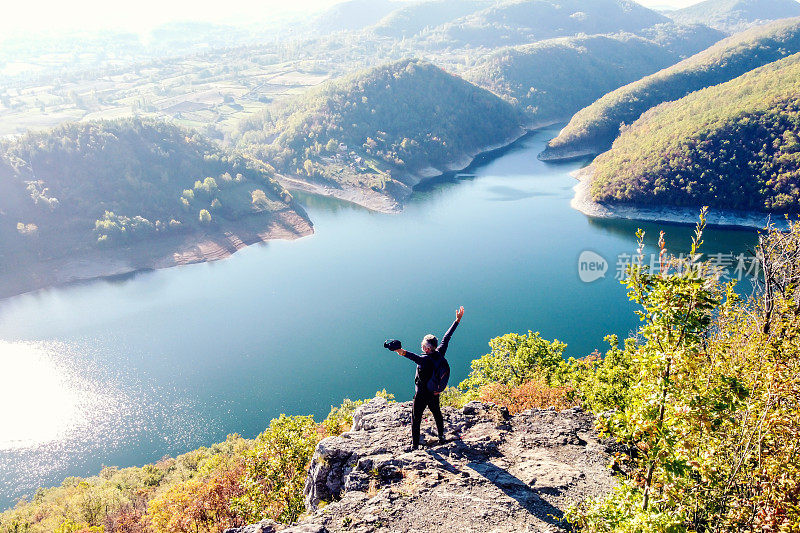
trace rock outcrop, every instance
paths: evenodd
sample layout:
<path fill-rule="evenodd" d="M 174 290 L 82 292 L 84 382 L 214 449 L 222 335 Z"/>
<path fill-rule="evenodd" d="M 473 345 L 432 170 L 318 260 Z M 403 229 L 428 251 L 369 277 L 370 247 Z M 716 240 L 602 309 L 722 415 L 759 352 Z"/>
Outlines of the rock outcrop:
<path fill-rule="evenodd" d="M 594 430 L 592 416 L 576 408 L 559 412 L 554 410 L 529 410 L 511 417 L 504 408 L 472 401 L 462 409 L 443 408 L 448 443 L 439 446 L 432 419 L 423 420 L 423 447 L 415 452 L 410 449 L 411 403 L 388 403 L 384 398 L 374 398 L 356 411 L 352 430 L 338 437 L 329 437 L 319 442 L 312 460 L 305 489 L 305 497 L 309 515 L 303 522 L 282 530 L 275 523 L 264 529 L 240 529 L 241 533 L 281 531 L 285 533 L 348 531 L 366 533 L 374 531 L 396 532 L 421 531 L 550 532 L 568 529 L 560 519 L 569 503 L 604 494 L 615 485 L 609 466 L 612 443 L 599 440 Z"/>

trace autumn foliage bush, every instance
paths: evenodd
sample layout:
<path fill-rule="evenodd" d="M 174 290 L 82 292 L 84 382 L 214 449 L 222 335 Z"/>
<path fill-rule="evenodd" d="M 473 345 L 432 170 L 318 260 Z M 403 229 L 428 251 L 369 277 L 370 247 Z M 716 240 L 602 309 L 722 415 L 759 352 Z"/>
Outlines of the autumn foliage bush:
<path fill-rule="evenodd" d="M 67 478 L 60 487 L 38 490 L 30 501 L 22 501 L 14 508 L 0 514 L 0 533 L 213 533 L 268 518 L 283 522 L 291 522 L 304 512 L 303 490 L 307 469 L 317 442 L 327 436 L 338 435 L 351 428 L 354 410 L 365 401 L 346 399 L 339 407 L 332 407 L 330 415 L 319 424 L 309 416 L 282 416 L 271 421 L 269 427 L 254 439 L 245 439 L 238 435 L 229 435 L 227 441 L 138 468 L 104 468 L 99 475 L 87 478 Z M 383 389 L 378 395 L 390 400 L 394 397 Z"/>
<path fill-rule="evenodd" d="M 573 391 L 570 387 L 562 386 L 548 386 L 542 379 L 533 379 L 516 387 L 499 383 L 495 383 L 483 386 L 479 392 L 479 398 L 482 402 L 491 403 L 508 408 L 510 414 L 516 414 L 522 411 L 533 408 L 544 409 L 551 407 L 560 410 L 576 406 L 580 403 L 571 396 Z"/>
<path fill-rule="evenodd" d="M 702 217 L 689 259 L 680 261 L 666 254 L 663 236 L 659 239 L 664 260 L 658 272 L 635 264 L 625 281 L 631 300 L 639 304 L 643 324 L 636 337 L 626 341 L 624 347 L 613 346 L 605 358 L 574 370 L 578 391 L 597 413 L 600 430 L 625 445 L 629 451 L 618 458 L 625 472 L 613 494 L 579 505 L 567 516 L 578 529 L 589 532 L 723 532 L 750 531 L 791 533 L 800 531 L 800 281 L 800 224 L 793 224 L 787 234 L 773 229 L 762 234 L 757 252 L 765 276 L 756 297 L 742 298 L 728 285 L 722 285 L 711 264 L 697 259 L 702 232 Z"/>

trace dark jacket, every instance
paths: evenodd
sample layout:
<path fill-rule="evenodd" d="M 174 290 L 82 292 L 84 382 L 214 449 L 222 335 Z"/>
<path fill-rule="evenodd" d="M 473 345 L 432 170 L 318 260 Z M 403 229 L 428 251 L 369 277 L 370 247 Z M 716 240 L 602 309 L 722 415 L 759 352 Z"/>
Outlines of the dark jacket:
<path fill-rule="evenodd" d="M 420 355 L 406 351 L 404 356 L 418 364 L 415 379 L 415 390 L 417 394 L 421 391 L 427 393 L 427 384 L 433 375 L 434 365 L 435 361 L 444 357 L 451 337 L 459 323 L 456 319 L 444 335 L 441 341 L 433 353 Z"/>

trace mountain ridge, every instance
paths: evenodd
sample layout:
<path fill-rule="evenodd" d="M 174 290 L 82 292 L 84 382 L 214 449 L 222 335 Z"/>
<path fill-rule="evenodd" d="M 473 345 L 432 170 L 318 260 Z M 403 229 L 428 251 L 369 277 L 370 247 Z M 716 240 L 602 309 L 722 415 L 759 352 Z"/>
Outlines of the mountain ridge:
<path fill-rule="evenodd" d="M 678 99 L 696 90 L 726 82 L 758 67 L 800 51 L 800 17 L 748 30 L 727 38 L 685 60 L 608 93 L 575 114 L 559 136 L 548 143 L 548 147 L 542 155 L 542 159 L 552 160 L 578 155 L 596 154 L 607 150 L 619 133 L 620 124 L 631 124 L 648 109 L 663 102 Z"/>
<path fill-rule="evenodd" d="M 800 207 L 800 57 L 798 53 L 749 72 L 731 81 L 695 92 L 679 100 L 663 104 L 648 111 L 620 136 L 609 150 L 594 160 L 595 176 L 590 188 L 593 199 L 600 202 L 685 207 L 707 206 L 763 212 L 797 212 Z"/>

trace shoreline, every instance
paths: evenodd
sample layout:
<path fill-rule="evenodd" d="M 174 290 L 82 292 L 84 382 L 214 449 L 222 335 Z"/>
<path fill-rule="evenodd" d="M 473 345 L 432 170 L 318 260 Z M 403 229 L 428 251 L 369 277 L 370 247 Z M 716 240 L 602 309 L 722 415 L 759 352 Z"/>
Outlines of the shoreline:
<path fill-rule="evenodd" d="M 395 214 L 401 212 L 403 207 L 399 202 L 385 195 L 376 192 L 370 189 L 364 189 L 356 187 L 333 187 L 318 183 L 314 183 L 303 180 L 295 176 L 289 176 L 281 174 L 276 176 L 280 184 L 290 191 L 300 191 L 321 196 L 334 198 L 361 206 L 372 211 L 389 214 Z"/>
<path fill-rule="evenodd" d="M 657 207 L 630 205 L 619 205 L 600 203 L 592 200 L 589 190 L 594 167 L 590 165 L 570 173 L 579 182 L 572 188 L 575 194 L 570 202 L 572 208 L 591 218 L 606 219 L 619 219 L 694 225 L 699 221 L 699 208 L 673 207 Z M 708 208 L 707 225 L 717 227 L 747 229 L 764 229 L 770 221 L 781 230 L 788 227 L 788 223 L 782 215 L 714 208 Z"/>
<path fill-rule="evenodd" d="M 328 196 L 359 205 L 369 210 L 386 214 L 397 214 L 403 211 L 405 203 L 411 195 L 415 187 L 424 182 L 438 178 L 450 173 L 464 171 L 474 164 L 479 157 L 489 156 L 493 153 L 507 148 L 534 131 L 562 122 L 558 120 L 533 123 L 520 126 L 514 133 L 503 141 L 481 147 L 468 153 L 463 154 L 458 158 L 439 167 L 429 166 L 403 176 L 402 181 L 397 181 L 402 187 L 403 194 L 396 198 L 368 189 L 353 187 L 334 187 L 309 182 L 296 176 L 279 175 L 278 180 L 285 188 L 323 196 Z"/>
<path fill-rule="evenodd" d="M 587 148 L 558 151 L 560 150 L 547 148 L 536 156 L 538 160 L 545 162 L 565 162 L 596 156 L 601 152 L 596 148 Z"/>
<path fill-rule="evenodd" d="M 0 300 L 50 288 L 83 283 L 96 280 L 122 278 L 136 273 L 192 264 L 216 261 L 227 258 L 247 246 L 272 240 L 293 240 L 313 234 L 313 224 L 303 213 L 287 208 L 272 214 L 268 219 L 254 215 L 235 221 L 221 222 L 213 233 L 173 235 L 108 250 L 92 249 L 82 251 L 78 257 L 64 257 L 31 263 L 26 262 L 14 270 L 7 270 L 0 279 Z"/>
<path fill-rule="evenodd" d="M 266 221 L 254 215 L 234 222 L 226 221 L 218 226 L 213 233 L 168 236 L 108 250 L 92 249 L 81 251 L 78 257 L 63 257 L 26 263 L 15 270 L 9 269 L 0 276 L 0 301 L 44 289 L 88 282 L 96 280 L 120 278 L 142 272 L 225 259 L 247 246 L 272 240 L 293 240 L 313 234 L 313 223 L 298 205 L 299 213 L 288 208 L 278 212 Z M 400 213 L 416 185 L 452 172 L 462 171 L 470 167 L 477 158 L 506 148 L 533 131 L 559 122 L 557 120 L 520 126 L 515 133 L 501 142 L 482 147 L 438 168 L 430 167 L 406 176 L 406 181 L 401 182 L 404 194 L 398 200 L 368 189 L 354 188 L 337 188 L 307 182 L 294 176 L 278 175 L 278 181 L 288 189 L 332 197 L 359 205 L 373 211 L 389 214 Z"/>

